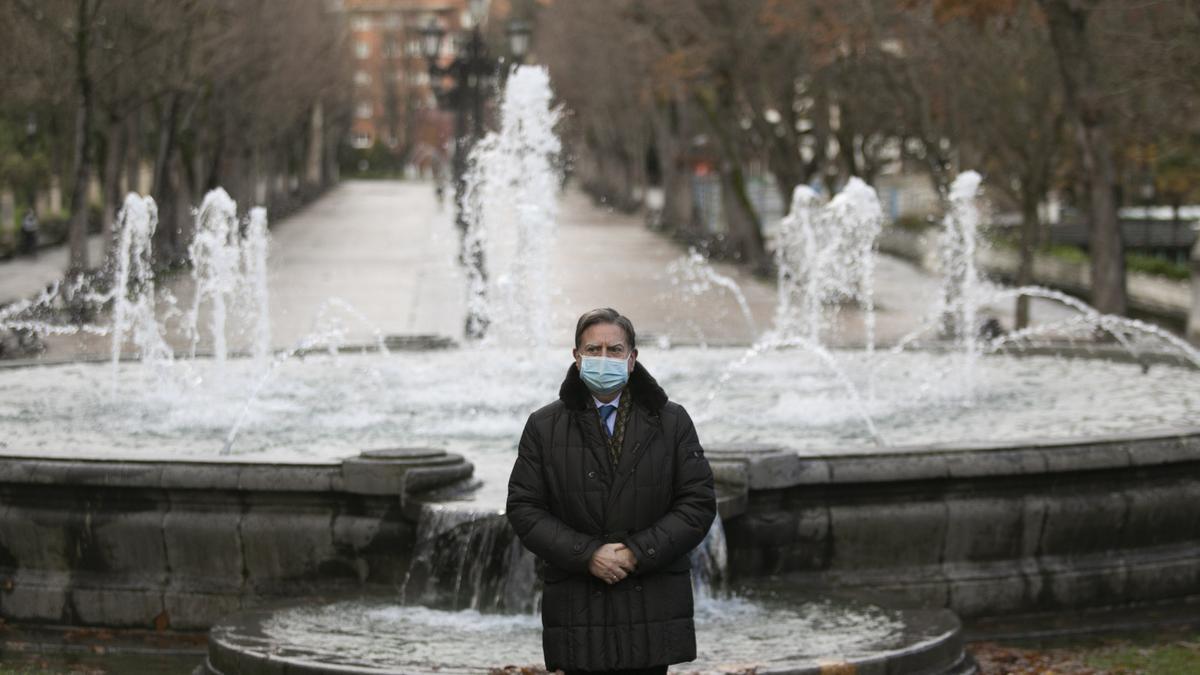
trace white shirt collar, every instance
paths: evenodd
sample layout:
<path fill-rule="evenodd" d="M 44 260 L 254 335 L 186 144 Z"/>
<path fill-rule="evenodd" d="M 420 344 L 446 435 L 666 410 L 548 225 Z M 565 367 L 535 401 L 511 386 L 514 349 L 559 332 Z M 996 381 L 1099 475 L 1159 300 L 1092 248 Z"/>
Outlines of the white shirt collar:
<path fill-rule="evenodd" d="M 623 392 L 617 395 L 613 400 L 607 403 L 602 402 L 597 399 L 593 396 L 593 401 L 597 409 L 605 405 L 611 405 L 615 406 L 619 408 L 620 399 L 623 393 Z"/>

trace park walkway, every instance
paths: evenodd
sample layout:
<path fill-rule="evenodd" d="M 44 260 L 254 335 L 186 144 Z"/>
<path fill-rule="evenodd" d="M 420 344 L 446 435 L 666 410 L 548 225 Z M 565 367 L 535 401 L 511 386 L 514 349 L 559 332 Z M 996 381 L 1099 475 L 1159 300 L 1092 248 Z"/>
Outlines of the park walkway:
<path fill-rule="evenodd" d="M 449 204 L 439 207 L 431 184 L 418 182 L 348 181 L 308 208 L 273 227 L 270 288 L 275 346 L 286 347 L 313 330 L 315 317 L 332 297 L 341 301 L 328 309 L 336 314 L 351 305 L 362 318 L 346 313 L 346 327 L 355 342 L 371 340 L 374 330 L 387 335 L 435 334 L 460 339 L 466 310 L 463 274 L 457 263 L 458 239 Z M 669 269 L 688 253 L 681 245 L 647 229 L 639 217 L 596 206 L 579 191 L 570 191 L 563 196 L 557 234 L 551 248 L 548 279 L 551 287 L 551 310 L 558 328 L 550 341 L 569 345 L 575 318 L 586 309 L 611 305 L 629 316 L 647 337 L 667 337 L 673 342 L 750 343 L 756 331 L 771 326 L 776 300 L 775 286 L 731 264 L 713 264 L 714 271 L 737 282 L 751 311 L 755 331 L 747 322 L 733 293 L 716 285 L 697 295 L 685 290 Z M 879 334 L 882 340 L 896 339 L 917 325 L 937 293 L 937 282 L 905 262 L 883 256 L 878 269 Z M 862 341 L 861 313 L 847 309 L 838 317 L 844 342 Z M 490 260 L 492 278 L 503 276 L 508 260 Z"/>
<path fill-rule="evenodd" d="M 68 247 L 64 244 L 40 248 L 36 257 L 21 255 L 0 263 L 0 306 L 34 296 L 61 279 L 69 261 Z M 103 241 L 101 236 L 94 235 L 89 238 L 89 261 L 94 262 L 101 260 L 103 252 Z"/>
<path fill-rule="evenodd" d="M 458 239 L 449 204 L 438 204 L 431 184 L 411 181 L 346 181 L 298 213 L 273 224 L 269 279 L 272 344 L 285 350 L 322 327 L 339 324 L 351 343 L 369 343 L 378 336 L 436 335 L 461 340 L 466 308 L 463 271 L 457 263 Z M 717 284 L 695 294 L 669 269 L 687 255 L 682 245 L 647 229 L 639 217 L 596 206 L 578 190 L 563 195 L 557 234 L 551 249 L 548 276 L 554 329 L 547 341 L 569 347 L 575 318 L 586 309 L 610 305 L 629 315 L 646 339 L 669 339 L 672 343 L 749 344 L 756 333 L 772 325 L 776 298 L 775 286 L 732 264 L 713 264 L 715 273 L 733 280 L 744 295 L 754 325 L 747 321 L 733 293 Z M 938 291 L 937 280 L 903 260 L 881 255 L 876 272 L 877 336 L 881 343 L 893 342 L 920 325 L 929 312 Z M 52 282 L 66 265 L 65 248 L 45 249 L 36 261 L 23 259 L 0 264 L 0 298 L 26 297 Z M 862 313 L 846 307 L 837 316 L 839 344 L 861 344 L 864 338 Z M 102 339 L 84 338 L 74 341 L 54 340 L 54 352 L 106 352 Z M 186 274 L 164 284 L 186 305 L 190 292 Z M 506 260 L 491 260 L 493 278 L 503 277 Z M 1002 306 L 988 312 L 1009 324 L 1011 309 Z M 179 336 L 169 336 L 177 350 L 188 346 Z M 1055 313 L 1040 304 L 1037 314 Z"/>

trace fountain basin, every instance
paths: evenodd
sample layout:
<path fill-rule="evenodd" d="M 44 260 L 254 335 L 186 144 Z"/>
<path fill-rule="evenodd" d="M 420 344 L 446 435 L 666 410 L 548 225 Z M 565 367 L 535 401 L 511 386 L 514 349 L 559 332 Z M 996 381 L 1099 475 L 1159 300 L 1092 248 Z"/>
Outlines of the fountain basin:
<path fill-rule="evenodd" d="M 335 589 L 394 589 L 414 544 L 418 506 L 412 503 L 413 494 L 470 477 L 472 467 L 459 456 L 439 450 L 422 449 L 362 455 L 337 462 L 282 465 L 259 462 L 88 460 L 6 457 L 0 464 L 0 497 L 4 506 L 0 520 L 0 616 L 9 621 L 101 626 L 205 629 L 220 617 L 266 600 Z"/>
<path fill-rule="evenodd" d="M 730 572 L 738 578 L 777 574 L 787 586 L 820 592 L 832 589 L 864 591 L 896 603 L 948 607 L 966 619 L 983 616 L 1173 601 L 1200 594 L 1200 521 L 1194 517 L 1194 504 L 1200 492 L 1200 427 L 1167 432 L 1009 444 L 961 444 L 842 454 L 798 453 L 765 447 L 714 447 L 706 451 L 720 479 L 745 486 L 747 497 L 743 516 L 726 524 Z"/>
<path fill-rule="evenodd" d="M 313 601 L 239 613 L 220 622 L 209 632 L 208 675 L 318 674 L 481 673 L 508 666 L 539 668 L 542 662 L 540 619 L 534 615 L 492 615 L 473 612 L 451 612 L 391 604 L 377 600 Z M 960 622 L 947 610 L 885 610 L 861 602 L 805 597 L 789 601 L 733 599 L 700 602 L 696 614 L 698 660 L 674 666 L 672 672 L 703 673 L 817 674 L 833 672 L 953 674 L 973 672 L 974 664 L 964 652 Z"/>
<path fill-rule="evenodd" d="M 0 369 L 0 579 L 0 616 L 9 620 L 92 625 L 208 627 L 221 616 L 271 598 L 349 590 L 395 594 L 414 554 L 417 513 L 409 494 L 460 479 L 473 469 L 480 486 L 469 497 L 473 511 L 501 513 L 516 440 L 527 415 L 554 395 L 567 364 L 560 353 L 498 358 L 494 351 L 463 349 L 400 354 L 312 355 L 282 363 L 266 377 L 253 359 L 175 363 L 166 373 L 136 364 L 112 366 L 86 363 Z M 646 348 L 640 357 L 667 391 L 690 410 L 720 481 L 732 576 L 743 580 L 777 573 L 790 586 L 819 590 L 856 588 L 926 606 L 951 608 L 966 618 L 1003 613 L 1148 602 L 1194 594 L 1200 586 L 1200 524 L 1189 518 L 1200 490 L 1200 432 L 1188 424 L 1200 416 L 1200 372 L 1175 366 L 1047 356 L 983 358 L 973 405 L 963 407 L 937 386 L 954 372 L 955 354 L 835 352 L 891 446 L 876 447 L 865 433 L 856 402 L 822 365 L 798 350 L 764 354 L 732 369 L 723 387 L 713 387 L 727 366 L 747 353 L 739 349 Z M 446 464 L 412 470 L 429 457 L 361 458 L 360 449 L 403 443 L 449 451 Z"/>

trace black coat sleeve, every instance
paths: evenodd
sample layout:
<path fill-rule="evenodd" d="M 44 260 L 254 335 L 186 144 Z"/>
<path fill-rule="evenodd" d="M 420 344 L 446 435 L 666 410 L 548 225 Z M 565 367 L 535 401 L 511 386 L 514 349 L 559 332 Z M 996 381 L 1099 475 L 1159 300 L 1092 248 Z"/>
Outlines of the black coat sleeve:
<path fill-rule="evenodd" d="M 637 558 L 637 574 L 651 573 L 687 554 L 703 541 L 716 515 L 716 502 L 712 470 L 704 456 L 693 422 L 681 406 L 674 440 L 675 468 L 673 479 L 673 498 L 671 508 L 650 527 L 632 534 L 624 541 Z"/>
<path fill-rule="evenodd" d="M 547 490 L 543 468 L 543 444 L 532 416 L 524 428 L 518 447 L 518 455 L 509 481 L 506 514 L 513 529 L 525 547 L 547 563 L 566 572 L 586 574 L 593 554 L 603 543 L 600 538 L 582 533 L 569 526 L 548 510 Z"/>

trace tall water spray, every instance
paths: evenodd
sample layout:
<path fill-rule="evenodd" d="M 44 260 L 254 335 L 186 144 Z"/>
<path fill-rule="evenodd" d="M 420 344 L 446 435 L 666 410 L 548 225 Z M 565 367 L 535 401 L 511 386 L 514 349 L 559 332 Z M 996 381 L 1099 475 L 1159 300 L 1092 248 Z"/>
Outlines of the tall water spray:
<path fill-rule="evenodd" d="M 112 294 L 111 359 L 115 384 L 116 371 L 126 339 L 132 337 L 142 362 L 154 362 L 171 359 L 171 351 L 164 341 L 156 315 L 155 282 L 152 264 L 152 238 L 157 226 L 157 207 L 152 198 L 129 193 L 117 218 L 117 239 L 114 254 L 115 263 Z"/>
<path fill-rule="evenodd" d="M 212 341 L 214 358 L 220 363 L 225 362 L 228 352 L 226 329 L 228 310 L 239 284 L 241 254 L 239 250 L 236 204 L 223 189 L 217 188 L 206 194 L 197 212 L 194 238 L 188 250 L 192 265 L 191 275 L 194 285 L 194 297 L 186 328 L 191 338 L 191 355 L 195 356 L 200 336 L 200 308 L 207 302 L 209 313 L 209 330 Z"/>
<path fill-rule="evenodd" d="M 487 278 L 468 263 L 468 310 L 493 326 L 521 325 L 521 338 L 542 342 L 551 334 L 550 287 L 548 280 L 549 254 L 557 222 L 559 181 L 554 161 L 562 147 L 553 129 L 561 113 L 553 106 L 548 70 L 539 66 L 519 66 L 508 78 L 501 105 L 501 128 L 478 144 L 472 154 L 465 204 L 469 212 L 463 255 L 481 255 L 486 251 L 488 261 L 510 260 L 507 267 Z"/>
<path fill-rule="evenodd" d="M 819 329 L 818 317 L 813 313 L 820 311 L 820 302 L 809 302 L 809 298 L 820 298 L 815 283 L 818 275 L 806 273 L 820 262 L 813 259 L 819 252 L 816 242 L 813 222 L 819 213 L 819 196 L 812 188 L 802 185 L 794 188 L 789 213 L 780 222 L 775 253 L 777 272 L 776 330 L 783 336 L 804 335 L 812 337 Z"/>
<path fill-rule="evenodd" d="M 268 280 L 269 233 L 266 208 L 256 207 L 250 210 L 245 236 L 241 248 L 244 279 L 242 300 L 244 313 L 248 319 L 251 334 L 251 352 L 255 359 L 265 360 L 271 354 L 271 333 Z"/>
<path fill-rule="evenodd" d="M 842 271 L 840 279 L 833 277 L 840 287 L 832 292 L 844 298 L 858 302 L 863 309 L 866 347 L 869 355 L 874 349 L 875 335 L 874 279 L 877 242 L 883 223 L 883 211 L 875 190 L 860 179 L 852 177 L 837 196 L 827 206 L 828 218 L 840 232 L 833 237 L 837 242 L 834 248 L 837 265 Z"/>
<path fill-rule="evenodd" d="M 800 349 L 810 354 L 829 370 L 845 392 L 868 434 L 877 445 L 886 444 L 871 416 L 868 401 L 874 401 L 874 373 L 867 368 L 867 397 L 862 396 L 859 388 L 824 342 L 841 303 L 856 302 L 863 310 L 867 355 L 873 354 L 875 343 L 874 270 L 878 237 L 882 229 L 883 212 L 875 190 L 857 178 L 851 178 L 840 193 L 823 207 L 816 192 L 807 186 L 795 187 L 789 214 L 781 221 L 776 246 L 778 283 L 775 330 L 760 338 L 743 357 L 727 366 L 706 395 L 702 415 L 710 415 L 719 392 L 738 370 L 765 353 L 779 349 Z"/>
<path fill-rule="evenodd" d="M 948 211 L 944 219 L 939 249 L 943 278 L 939 306 L 943 332 L 953 339 L 961 358 L 961 383 L 965 402 L 970 403 L 973 397 L 974 373 L 980 353 L 978 314 L 980 300 L 980 280 L 976 258 L 980 233 L 979 229 L 981 219 L 978 198 L 982 177 L 976 171 L 967 171 L 958 175 L 950 187 Z"/>
<path fill-rule="evenodd" d="M 856 301 L 863 308 L 867 349 L 874 349 L 874 271 L 876 242 L 882 227 L 883 213 L 875 190 L 857 178 L 851 178 L 842 191 L 822 208 L 817 193 L 805 185 L 794 189 L 790 213 L 781 221 L 776 248 L 776 260 L 778 271 L 778 298 L 776 312 L 776 329 L 779 338 L 784 340 L 801 337 L 820 345 L 839 304 Z"/>

